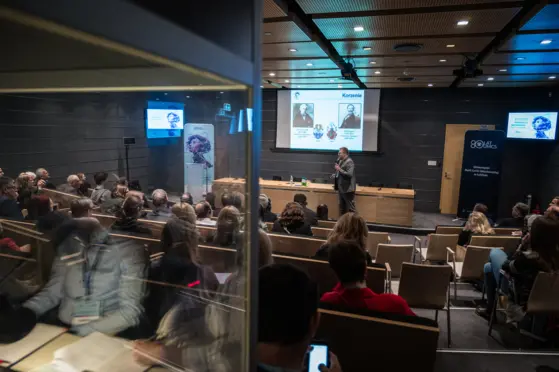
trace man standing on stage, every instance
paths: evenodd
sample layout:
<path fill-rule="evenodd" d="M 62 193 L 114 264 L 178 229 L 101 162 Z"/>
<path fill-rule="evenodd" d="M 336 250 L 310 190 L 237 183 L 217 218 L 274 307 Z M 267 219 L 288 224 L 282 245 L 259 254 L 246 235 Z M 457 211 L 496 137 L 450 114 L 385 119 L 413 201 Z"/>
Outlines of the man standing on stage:
<path fill-rule="evenodd" d="M 338 190 L 340 214 L 340 217 L 347 212 L 356 212 L 354 200 L 356 188 L 356 180 L 354 172 L 354 168 L 355 168 L 353 160 L 349 156 L 349 152 L 346 147 L 342 147 L 339 149 L 338 158 L 335 167 L 336 173 L 334 174 L 335 182 L 335 189 Z"/>

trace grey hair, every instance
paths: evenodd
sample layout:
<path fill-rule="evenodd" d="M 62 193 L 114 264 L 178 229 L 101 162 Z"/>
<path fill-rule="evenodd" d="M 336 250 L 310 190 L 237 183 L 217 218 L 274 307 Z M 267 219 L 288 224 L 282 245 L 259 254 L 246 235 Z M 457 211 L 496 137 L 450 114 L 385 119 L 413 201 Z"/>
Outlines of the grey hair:
<path fill-rule="evenodd" d="M 44 173 L 47 172 L 45 168 L 38 168 L 35 173 L 35 175 L 38 177 L 36 178 L 41 178 Z"/>
<path fill-rule="evenodd" d="M 168 198 L 167 195 L 166 191 L 162 189 L 158 189 L 154 190 L 151 196 L 153 201 L 158 200 L 164 200 Z"/>
<path fill-rule="evenodd" d="M 72 174 L 67 177 L 67 183 L 70 184 L 74 181 L 78 181 L 80 180 L 78 176 L 74 174 Z"/>

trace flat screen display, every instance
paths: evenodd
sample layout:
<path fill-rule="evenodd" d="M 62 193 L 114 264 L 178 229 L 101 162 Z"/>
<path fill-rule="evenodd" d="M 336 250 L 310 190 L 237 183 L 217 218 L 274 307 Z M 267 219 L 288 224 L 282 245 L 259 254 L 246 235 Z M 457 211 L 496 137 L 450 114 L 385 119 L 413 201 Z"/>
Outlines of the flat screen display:
<path fill-rule="evenodd" d="M 168 102 L 152 101 L 148 101 L 148 106 L 146 110 L 146 128 L 147 138 L 156 138 L 181 137 L 182 131 L 184 128 L 184 105 L 181 103 Z"/>
<path fill-rule="evenodd" d="M 557 121 L 558 113 L 556 112 L 525 112 L 523 113 L 509 113 L 507 132 L 507 138 L 518 139 L 551 140 L 555 140 L 556 138 Z"/>
<path fill-rule="evenodd" d="M 341 147 L 346 147 L 351 151 L 378 151 L 378 133 L 380 90 L 300 90 L 278 91 L 276 148 L 303 150 L 329 150 L 336 151 Z"/>

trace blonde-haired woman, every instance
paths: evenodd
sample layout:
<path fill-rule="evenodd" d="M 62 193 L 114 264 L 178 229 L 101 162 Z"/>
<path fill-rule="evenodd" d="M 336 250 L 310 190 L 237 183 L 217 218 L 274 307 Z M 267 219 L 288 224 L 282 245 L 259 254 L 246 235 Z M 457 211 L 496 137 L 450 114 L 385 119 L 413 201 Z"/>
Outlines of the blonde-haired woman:
<path fill-rule="evenodd" d="M 462 232 L 460 233 L 458 241 L 458 245 L 464 246 L 468 244 L 470 240 L 473 235 L 494 235 L 495 233 L 488 220 L 484 213 L 474 211 L 470 214 Z"/>
<path fill-rule="evenodd" d="M 328 252 L 330 245 L 343 241 L 347 241 L 348 240 L 356 242 L 361 249 L 366 252 L 368 265 L 372 264 L 372 260 L 366 249 L 366 243 L 368 235 L 368 228 L 364 219 L 355 213 L 349 212 L 340 217 L 329 234 L 326 243 L 322 245 L 316 253 L 315 258 L 324 259 L 328 259 Z"/>

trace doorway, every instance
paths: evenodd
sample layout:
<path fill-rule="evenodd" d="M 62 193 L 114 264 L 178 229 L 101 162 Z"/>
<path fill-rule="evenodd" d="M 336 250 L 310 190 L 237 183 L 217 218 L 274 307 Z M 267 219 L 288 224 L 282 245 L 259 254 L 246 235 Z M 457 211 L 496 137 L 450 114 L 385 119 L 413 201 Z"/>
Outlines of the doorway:
<path fill-rule="evenodd" d="M 440 202 L 439 207 L 441 214 L 449 214 L 456 215 L 457 213 L 461 174 L 463 156 L 465 132 L 469 130 L 478 130 L 482 129 L 495 130 L 495 125 L 450 124 L 447 124 L 445 131 L 445 140 L 441 184 Z"/>

